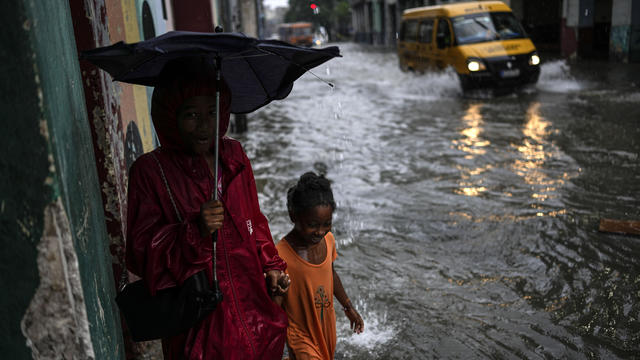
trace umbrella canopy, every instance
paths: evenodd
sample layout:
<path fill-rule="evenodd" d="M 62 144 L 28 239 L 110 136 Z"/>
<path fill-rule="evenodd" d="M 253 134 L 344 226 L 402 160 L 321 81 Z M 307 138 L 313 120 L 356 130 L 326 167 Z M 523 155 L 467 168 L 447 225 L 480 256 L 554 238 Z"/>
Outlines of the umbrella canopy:
<path fill-rule="evenodd" d="M 294 81 L 307 71 L 335 57 L 340 57 L 339 48 L 335 46 L 319 49 L 306 48 L 295 46 L 278 40 L 261 40 L 234 33 L 201 33 L 178 31 L 172 31 L 155 38 L 131 44 L 120 43 L 83 52 L 81 56 L 109 73 L 115 80 L 139 85 L 154 86 L 159 83 L 161 73 L 167 63 L 178 59 L 192 57 L 209 57 L 214 64 L 217 57 L 220 65 L 221 76 L 229 86 L 232 94 L 231 113 L 247 113 L 255 110 L 274 100 L 284 99 L 290 93 Z"/>

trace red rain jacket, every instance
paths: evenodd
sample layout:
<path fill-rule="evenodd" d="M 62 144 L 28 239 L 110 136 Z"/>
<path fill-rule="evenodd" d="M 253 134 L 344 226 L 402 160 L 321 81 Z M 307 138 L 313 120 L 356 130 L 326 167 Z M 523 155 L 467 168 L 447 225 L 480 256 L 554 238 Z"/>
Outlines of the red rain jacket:
<path fill-rule="evenodd" d="M 272 302 L 267 292 L 263 272 L 274 269 L 284 270 L 286 265 L 277 254 L 266 219 L 260 212 L 254 179 L 249 161 L 238 142 L 225 137 L 222 156 L 223 201 L 226 211 L 222 229 L 218 233 L 217 256 L 217 274 L 224 300 L 212 314 L 187 334 L 163 341 L 169 359 L 241 359 L 280 359 L 283 351 L 287 318 L 282 309 Z M 214 182 L 204 158 L 194 158 L 161 148 L 153 151 L 161 164 L 183 222 L 179 222 L 155 161 L 150 154 L 143 155 L 133 165 L 130 172 L 127 253 L 127 264 L 130 271 L 144 279 L 152 292 L 179 284 L 198 271 L 211 268 L 212 246 L 210 237 L 202 238 L 196 223 L 201 204 L 211 198 Z"/>
<path fill-rule="evenodd" d="M 162 341 L 166 359 L 281 359 L 288 321 L 285 312 L 269 298 L 263 272 L 275 269 L 284 270 L 287 264 L 279 257 L 273 242 L 267 222 L 259 207 L 255 182 L 250 163 L 239 142 L 224 136 L 220 142 L 220 167 L 222 182 L 222 200 L 225 210 L 223 227 L 218 231 L 216 272 L 224 299 L 206 319 L 187 333 Z M 181 152 L 169 133 L 163 132 L 163 127 L 155 124 L 163 146 L 153 151 L 161 165 L 182 220 L 178 219 L 157 163 L 150 153 L 141 156 L 131 167 L 129 181 L 126 255 L 127 267 L 133 273 L 143 278 L 151 292 L 180 284 L 191 275 L 206 268 L 212 278 L 212 242 L 210 237 L 201 237 L 197 224 L 201 204 L 211 199 L 215 183 L 204 157 L 192 157 Z M 228 112 L 224 112 L 221 125 L 223 134 L 228 124 Z"/>

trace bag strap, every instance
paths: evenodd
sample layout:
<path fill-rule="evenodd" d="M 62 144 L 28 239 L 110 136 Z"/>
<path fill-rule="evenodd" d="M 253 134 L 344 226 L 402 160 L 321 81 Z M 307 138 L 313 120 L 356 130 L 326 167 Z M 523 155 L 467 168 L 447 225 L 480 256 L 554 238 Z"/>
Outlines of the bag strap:
<path fill-rule="evenodd" d="M 160 171 L 161 177 L 169 196 L 171 202 L 177 217 L 180 223 L 182 223 L 182 218 L 176 204 L 169 186 L 164 172 L 160 162 L 158 158 L 156 157 L 155 153 L 151 152 L 151 156 L 153 157 L 157 164 Z M 128 272 L 125 265 L 120 278 L 119 290 L 122 291 L 128 282 Z"/>
<path fill-rule="evenodd" d="M 171 191 L 168 184 L 167 180 L 162 167 L 158 159 L 155 154 L 151 151 L 151 155 L 154 159 L 159 167 L 161 176 L 164 183 L 170 199 L 179 222 L 182 222 L 182 218 L 179 212 Z M 120 278 L 119 289 L 121 292 L 127 284 L 129 280 L 128 275 L 128 271 L 125 266 L 122 271 Z"/>
<path fill-rule="evenodd" d="M 151 154 L 155 160 L 158 165 L 164 183 L 175 211 L 179 221 L 182 222 L 182 219 L 179 212 L 173 197 L 162 167 L 158 159 L 153 152 Z M 213 269 L 217 269 L 216 268 L 216 240 L 215 233 L 212 238 L 213 244 L 212 255 Z M 214 280 L 217 280 L 217 274 L 214 270 Z"/>
<path fill-rule="evenodd" d="M 162 179 L 164 183 L 169 196 L 174 209 L 176 213 L 178 219 L 180 223 L 182 222 L 182 218 L 179 212 L 173 197 L 162 167 L 161 164 L 156 156 L 152 151 L 151 154 L 154 159 L 158 165 Z"/>
<path fill-rule="evenodd" d="M 164 183 L 175 211 L 179 221 L 182 222 L 182 219 L 178 210 L 167 181 L 162 167 L 159 161 L 153 152 L 151 154 L 157 163 Z M 216 235 L 218 234 L 213 234 L 212 237 L 213 246 L 212 251 L 212 263 L 214 283 L 217 281 L 216 264 L 216 256 L 217 248 Z M 215 191 L 217 191 L 217 178 L 216 181 Z"/>
<path fill-rule="evenodd" d="M 151 155 L 154 159 L 159 167 L 161 176 L 164 183 L 170 199 L 179 222 L 182 222 L 182 218 L 176 204 L 169 186 L 167 180 L 160 162 L 156 156 L 152 151 Z M 122 272 L 119 288 L 121 292 L 128 283 L 128 272 L 125 266 Z M 214 280 L 217 280 L 216 271 L 216 243 L 214 240 L 213 245 L 212 258 L 214 273 Z"/>

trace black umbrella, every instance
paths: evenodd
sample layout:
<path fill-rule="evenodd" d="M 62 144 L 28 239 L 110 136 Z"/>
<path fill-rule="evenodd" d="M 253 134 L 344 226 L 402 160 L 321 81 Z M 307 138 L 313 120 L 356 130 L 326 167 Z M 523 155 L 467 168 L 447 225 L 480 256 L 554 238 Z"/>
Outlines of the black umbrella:
<path fill-rule="evenodd" d="M 180 31 L 172 31 L 151 39 L 131 44 L 121 42 L 108 46 L 82 52 L 80 57 L 91 62 L 109 73 L 116 81 L 149 86 L 156 86 L 162 81 L 160 75 L 167 64 L 175 60 L 198 57 L 207 57 L 215 68 L 218 81 L 223 78 L 228 85 L 232 94 L 231 113 L 249 113 L 275 100 L 285 99 L 291 91 L 294 81 L 307 71 L 335 57 L 340 57 L 339 48 L 335 46 L 319 49 L 305 48 L 274 40 L 260 40 L 240 34 L 228 33 L 200 33 Z M 219 91 L 216 95 L 216 122 L 214 179 L 218 178 Z M 214 199 L 217 199 L 217 191 L 214 191 Z M 215 235 L 214 238 L 214 257 L 215 262 Z"/>
<path fill-rule="evenodd" d="M 151 39 L 131 44 L 121 42 L 108 46 L 82 52 L 80 56 L 111 74 L 116 81 L 149 86 L 156 86 L 161 80 L 160 75 L 167 64 L 175 60 L 197 57 L 209 57 L 216 70 L 218 79 L 223 78 L 230 88 L 232 96 L 231 112 L 238 114 L 251 112 L 275 100 L 283 99 L 290 93 L 294 81 L 307 71 L 335 57 L 340 57 L 339 48 L 335 46 L 319 49 L 298 47 L 285 42 L 274 40 L 260 40 L 240 34 L 232 33 L 201 33 L 181 31 L 172 31 Z M 219 118 L 216 123 L 215 169 L 217 178 L 218 145 L 217 141 Z M 219 115 L 219 93 L 216 100 Z"/>
<path fill-rule="evenodd" d="M 294 81 L 307 71 L 335 57 L 340 57 L 339 48 L 335 46 L 319 49 L 298 47 L 278 40 L 260 40 L 240 34 L 230 33 L 199 33 L 179 31 L 172 31 L 155 38 L 131 44 L 120 43 L 83 52 L 81 56 L 111 74 L 115 80 L 139 85 L 154 86 L 158 84 L 159 76 L 167 63 L 173 60 L 197 56 L 209 57 L 214 61 L 218 58 L 222 77 L 229 86 L 232 94 L 231 112 L 238 114 L 251 112 L 275 100 L 283 99 L 290 93 Z"/>

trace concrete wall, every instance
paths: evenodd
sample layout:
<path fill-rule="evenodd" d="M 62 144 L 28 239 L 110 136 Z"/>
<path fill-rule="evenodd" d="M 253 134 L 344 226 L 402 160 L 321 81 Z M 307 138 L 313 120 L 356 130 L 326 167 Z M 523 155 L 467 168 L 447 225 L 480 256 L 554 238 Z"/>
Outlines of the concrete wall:
<path fill-rule="evenodd" d="M 629 62 L 640 62 L 640 0 L 633 0 L 632 9 L 632 23 L 630 40 L 629 55 Z"/>
<path fill-rule="evenodd" d="M 3 176 L 0 188 L 2 199 L 0 206 L 2 242 L 0 277 L 2 289 L 0 300 L 3 321 L 0 337 L 0 351 L 6 359 L 72 359 L 123 359 L 124 354 L 117 309 L 112 301 L 115 291 L 101 196 L 75 45 L 69 5 L 65 2 L 4 1 L 0 7 L 0 15 L 3 21 L 2 44 L 7 51 L 2 51 L 2 77 L 1 110 L 10 130 L 0 133 L 4 145 L 0 163 L 0 171 L 11 176 Z"/>
<path fill-rule="evenodd" d="M 578 29 L 577 31 L 580 19 L 579 9 L 580 11 L 580 0 L 564 0 L 562 13 L 561 36 L 561 55 L 566 58 L 577 58 L 578 38 Z"/>
<path fill-rule="evenodd" d="M 578 27 L 592 27 L 594 23 L 595 5 L 595 0 L 580 0 L 578 6 Z"/>
<path fill-rule="evenodd" d="M 628 62 L 635 62 L 640 61 L 640 0 L 618 0 L 608 1 L 586 0 L 564 0 L 563 5 L 562 34 L 561 38 L 562 56 L 573 59 L 584 58 L 597 58 Z"/>
<path fill-rule="evenodd" d="M 240 0 L 239 3 L 241 14 L 241 31 L 245 33 L 246 35 L 254 37 L 258 37 L 258 15 L 257 8 L 255 0 Z"/>
<path fill-rule="evenodd" d="M 613 5 L 611 31 L 611 39 L 609 49 L 612 59 L 619 61 L 626 62 L 632 61 L 636 62 L 640 61 L 640 1 L 634 0 L 613 0 Z"/>

